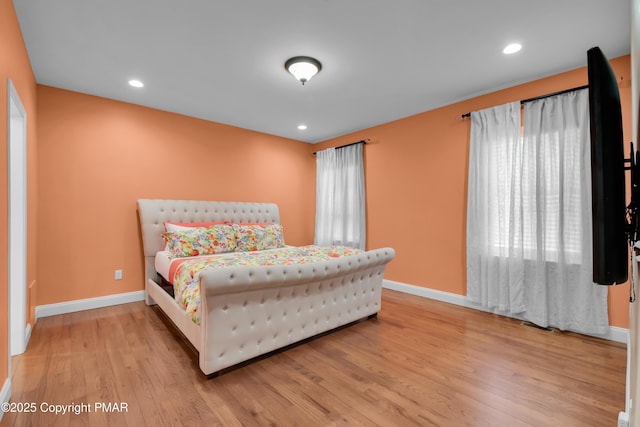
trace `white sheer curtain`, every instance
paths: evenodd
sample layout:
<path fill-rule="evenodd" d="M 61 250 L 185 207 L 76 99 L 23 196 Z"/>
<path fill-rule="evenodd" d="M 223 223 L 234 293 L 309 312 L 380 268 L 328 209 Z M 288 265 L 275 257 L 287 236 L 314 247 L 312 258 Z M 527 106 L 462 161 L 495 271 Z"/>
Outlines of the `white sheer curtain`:
<path fill-rule="evenodd" d="M 316 167 L 317 171 L 316 190 L 316 219 L 314 244 L 319 245 L 346 245 L 365 250 L 366 240 L 365 193 L 362 143 L 337 149 L 331 148 L 317 152 Z"/>
<path fill-rule="evenodd" d="M 520 108 L 514 104 L 498 107 L 499 111 L 506 109 L 511 113 L 508 125 L 510 142 L 505 138 L 494 139 L 489 135 L 500 132 L 486 128 L 505 127 L 503 122 L 483 118 L 493 116 L 487 110 L 472 114 L 472 135 L 470 159 L 468 228 L 468 293 L 471 300 L 488 307 L 518 315 L 539 325 L 587 333 L 602 334 L 608 330 L 607 288 L 592 284 L 590 154 L 589 143 L 588 90 L 582 90 L 526 103 L 524 109 L 524 137 L 513 136 L 511 121 L 520 116 Z M 488 187 L 478 187 L 479 181 Z M 475 214 L 484 219 L 481 224 Z M 487 157 L 498 157 L 487 161 Z"/>
<path fill-rule="evenodd" d="M 525 311 L 523 281 L 523 255 L 514 242 L 520 235 L 514 223 L 517 219 L 518 209 L 514 202 L 519 188 L 517 177 L 522 159 L 522 148 L 520 118 L 520 102 L 515 102 L 480 111 L 471 113 L 471 132 L 468 185 L 467 224 L 467 297 L 473 302 L 511 314 Z"/>
<path fill-rule="evenodd" d="M 608 328 L 607 288 L 592 283 L 592 231 L 590 146 L 588 89 L 538 100 L 524 105 L 523 217 L 525 236 L 532 234 L 531 239 L 526 239 L 533 255 L 526 270 L 526 319 L 543 326 L 551 325 L 564 329 L 590 333 L 605 333 Z"/>

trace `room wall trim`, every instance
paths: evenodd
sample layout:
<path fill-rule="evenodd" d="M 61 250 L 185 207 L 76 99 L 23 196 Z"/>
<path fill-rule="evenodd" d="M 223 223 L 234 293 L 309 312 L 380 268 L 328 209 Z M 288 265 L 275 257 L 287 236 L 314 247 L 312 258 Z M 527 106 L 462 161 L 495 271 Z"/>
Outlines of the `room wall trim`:
<path fill-rule="evenodd" d="M 37 306 L 36 309 L 36 319 L 52 316 L 86 310 L 100 308 L 144 300 L 145 294 L 143 290 L 131 292 L 78 300 Z"/>
<path fill-rule="evenodd" d="M 465 296 L 442 291 L 423 287 L 385 279 L 383 281 L 383 288 L 397 291 L 413 295 L 461 306 L 487 312 L 494 313 L 494 311 L 485 308 L 478 304 L 468 301 Z M 603 335 L 591 335 L 595 337 L 628 344 L 629 330 L 624 328 L 614 326 L 610 326 L 608 332 Z M 516 315 L 510 317 L 518 318 Z M 504 315 L 502 312 L 498 314 Z"/>
<path fill-rule="evenodd" d="M 10 377 L 6 379 L 2 388 L 0 391 L 0 404 L 8 403 L 10 401 L 12 384 L 11 382 L 11 378 Z M 4 414 L 4 411 L 0 411 L 0 421 L 1 421 Z"/>

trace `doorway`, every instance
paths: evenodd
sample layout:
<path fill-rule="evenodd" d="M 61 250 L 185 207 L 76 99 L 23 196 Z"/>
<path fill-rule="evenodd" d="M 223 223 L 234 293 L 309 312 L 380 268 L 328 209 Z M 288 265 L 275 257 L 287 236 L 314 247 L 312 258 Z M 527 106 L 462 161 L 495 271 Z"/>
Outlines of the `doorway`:
<path fill-rule="evenodd" d="M 30 325 L 26 326 L 26 294 L 27 282 L 26 254 L 27 229 L 26 225 L 27 211 L 26 139 L 26 112 L 15 88 L 12 82 L 9 78 L 7 83 L 8 105 L 8 295 L 9 327 L 9 355 L 13 356 L 24 352 L 30 332 Z"/>

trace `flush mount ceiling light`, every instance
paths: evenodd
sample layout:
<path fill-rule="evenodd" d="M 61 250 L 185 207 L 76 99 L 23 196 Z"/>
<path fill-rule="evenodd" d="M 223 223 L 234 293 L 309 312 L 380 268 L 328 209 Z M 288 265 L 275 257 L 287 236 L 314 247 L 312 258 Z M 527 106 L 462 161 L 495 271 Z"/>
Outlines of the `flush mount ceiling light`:
<path fill-rule="evenodd" d="M 504 48 L 503 51 L 504 54 L 512 54 L 517 52 L 521 50 L 522 49 L 522 45 L 518 43 L 511 43 Z"/>
<path fill-rule="evenodd" d="M 305 130 L 307 129 L 307 125 L 303 124 L 301 124 L 297 126 L 297 129 L 301 130 Z"/>
<path fill-rule="evenodd" d="M 144 85 L 141 81 L 133 79 L 134 80 L 129 80 L 129 85 L 136 88 L 142 88 Z"/>
<path fill-rule="evenodd" d="M 317 60 L 313 58 L 304 56 L 299 56 L 288 59 L 285 63 L 285 69 L 304 85 L 307 82 L 322 69 L 321 63 Z"/>

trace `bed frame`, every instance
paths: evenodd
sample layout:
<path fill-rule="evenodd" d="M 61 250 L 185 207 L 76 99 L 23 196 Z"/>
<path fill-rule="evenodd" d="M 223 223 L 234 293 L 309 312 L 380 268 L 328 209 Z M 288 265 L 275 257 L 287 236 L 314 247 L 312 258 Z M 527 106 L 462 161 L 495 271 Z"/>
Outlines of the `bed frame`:
<path fill-rule="evenodd" d="M 381 291 L 383 275 L 387 263 L 393 259 L 395 252 L 390 248 L 372 250 L 364 253 L 323 262 L 298 265 L 253 267 L 247 266 L 203 271 L 200 276 L 201 305 L 200 312 L 201 325 L 196 325 L 186 313 L 162 287 L 154 265 L 155 254 L 164 248 L 164 221 L 181 222 L 230 221 L 240 223 L 280 222 L 278 208 L 276 204 L 230 202 L 140 199 L 137 203 L 142 234 L 145 264 L 145 296 L 147 305 L 157 304 L 198 351 L 200 369 L 207 375 L 324 332 L 376 314 L 381 308 Z"/>

